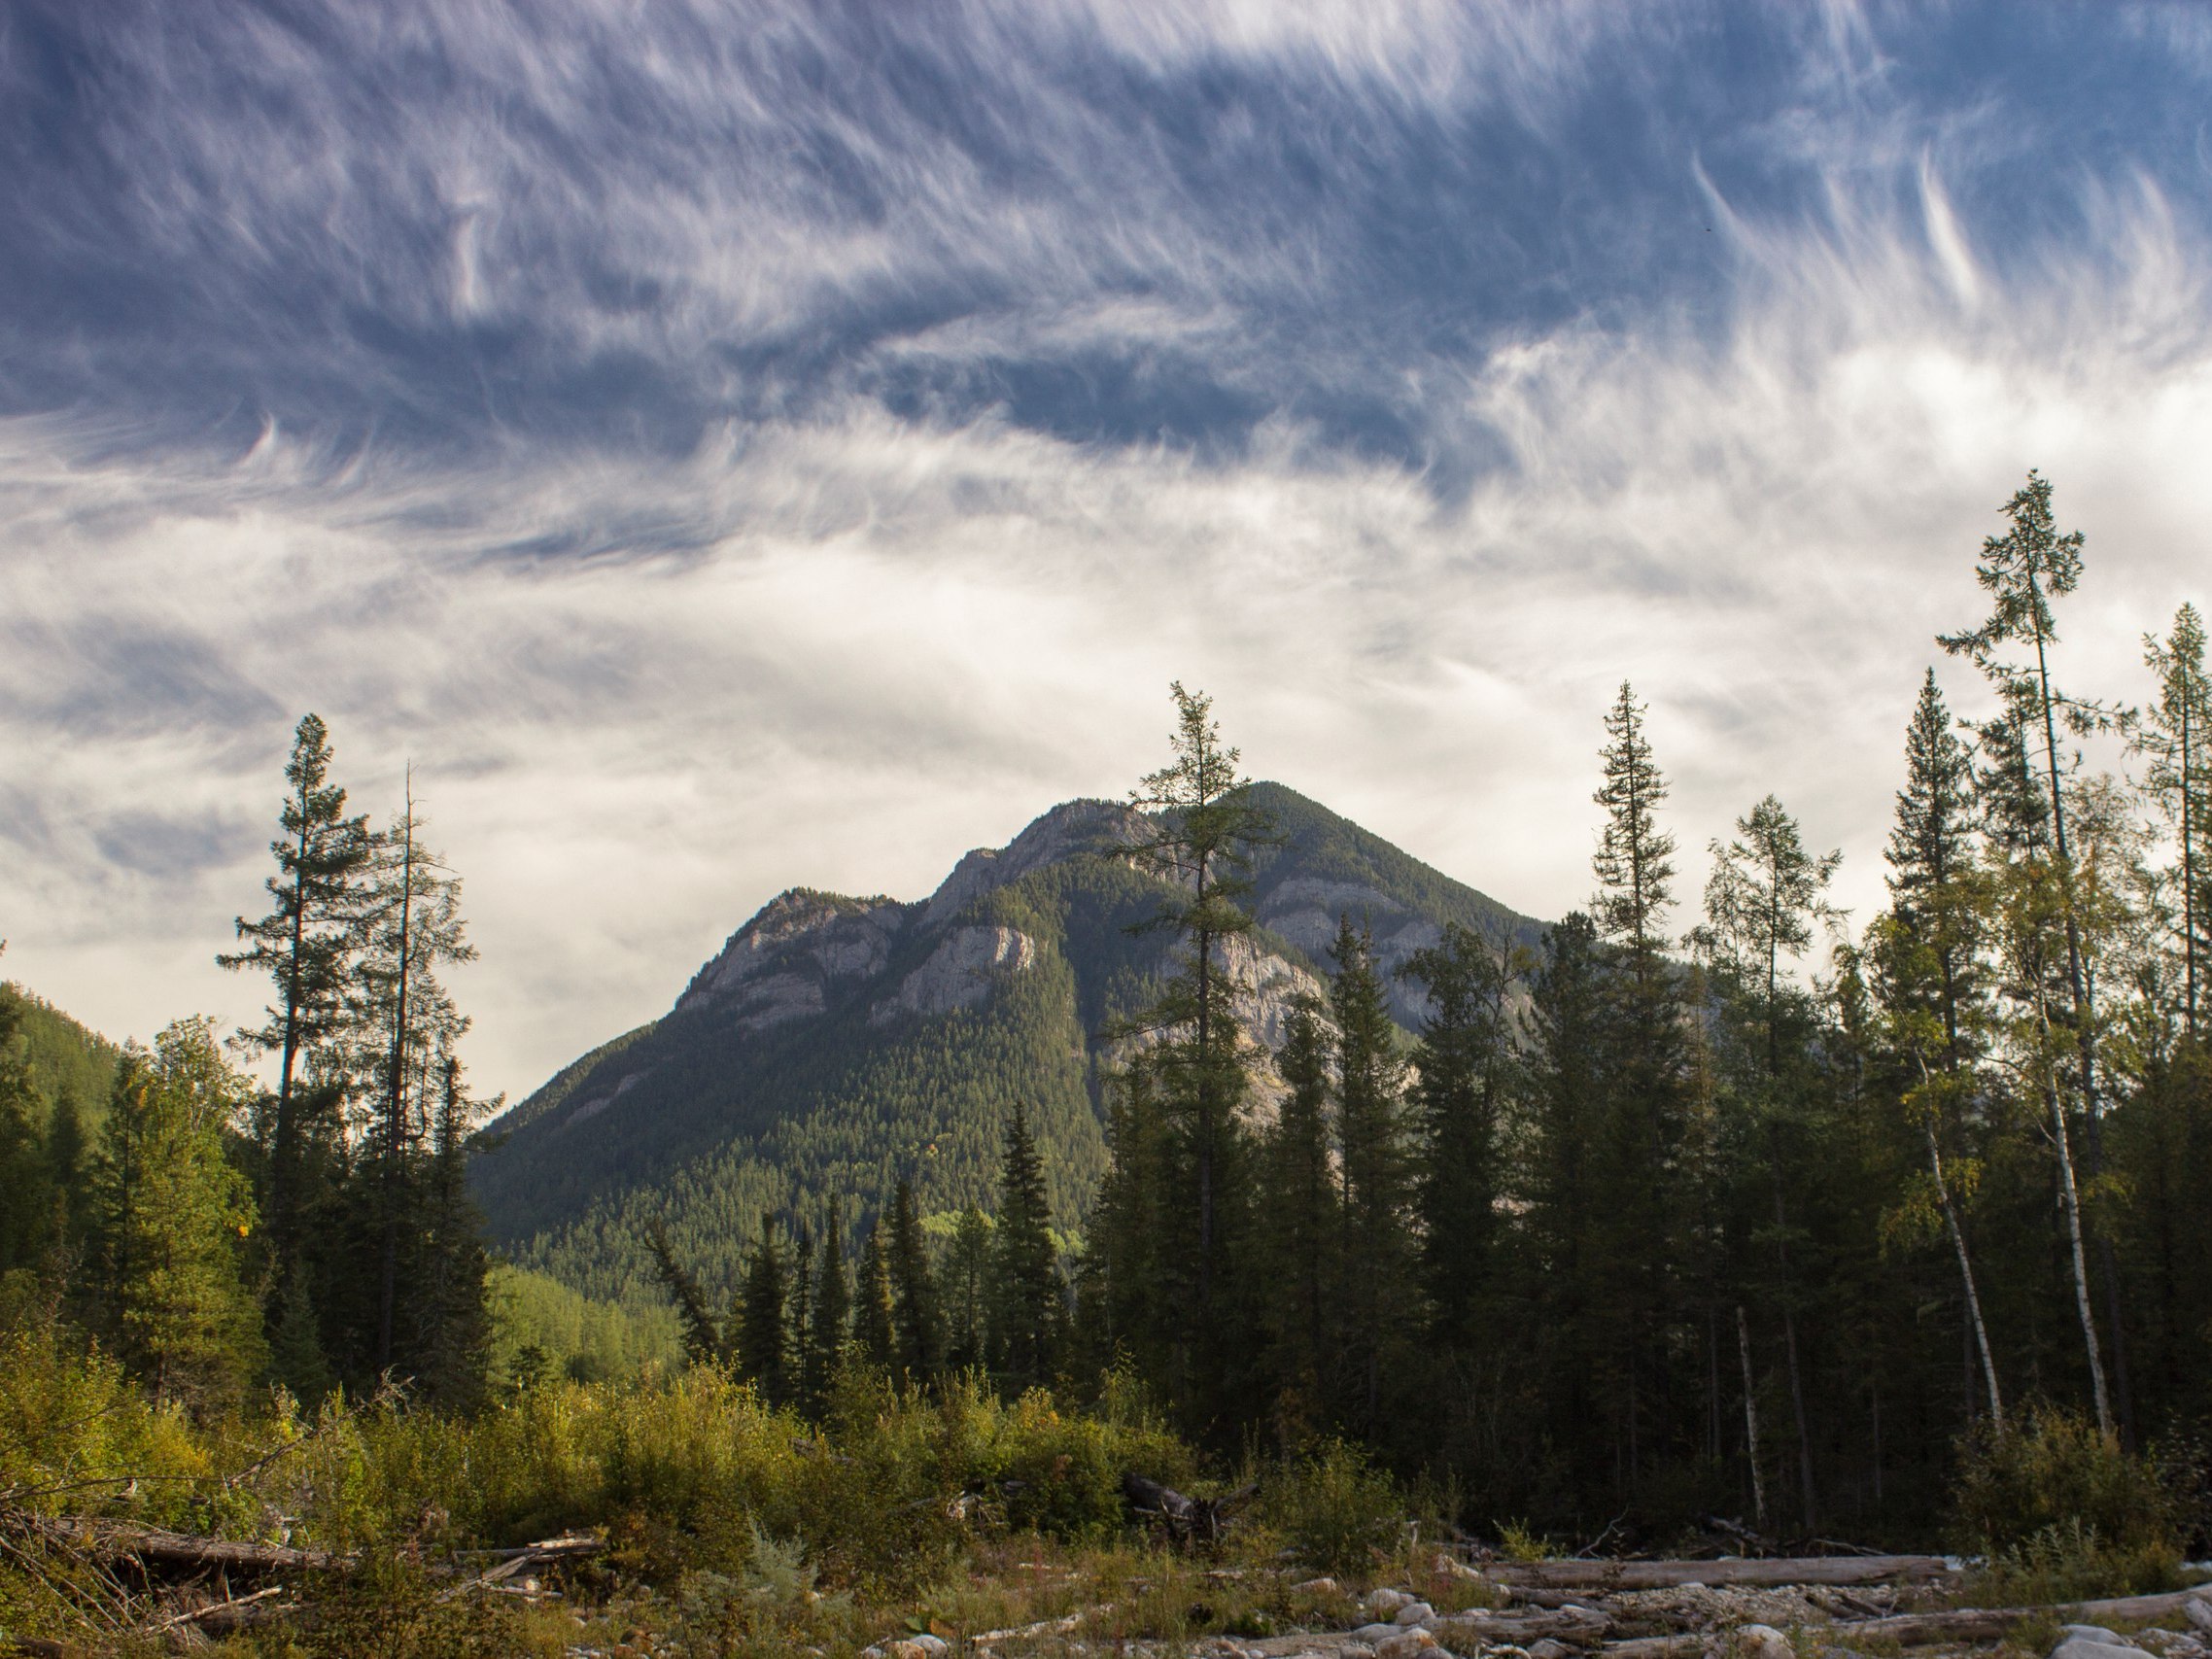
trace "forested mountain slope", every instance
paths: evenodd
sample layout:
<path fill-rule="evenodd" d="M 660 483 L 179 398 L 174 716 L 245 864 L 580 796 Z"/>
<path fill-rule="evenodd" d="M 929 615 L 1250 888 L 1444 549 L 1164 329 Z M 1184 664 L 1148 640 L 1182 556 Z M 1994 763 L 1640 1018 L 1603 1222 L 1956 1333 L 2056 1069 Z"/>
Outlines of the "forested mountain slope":
<path fill-rule="evenodd" d="M 121 1048 L 19 985 L 0 984 L 0 997 L 13 998 L 17 1012 L 17 1042 L 33 1087 L 49 1113 L 64 1098 L 71 1100 L 87 1127 L 104 1116 L 121 1054 Z"/>
<path fill-rule="evenodd" d="M 827 1195 L 842 1195 L 849 1220 L 874 1212 L 901 1174 L 912 1175 L 924 1213 L 989 1203 L 1006 1119 L 1022 1102 L 1047 1161 L 1054 1216 L 1076 1224 L 1105 1166 L 1101 1077 L 1107 1026 L 1150 1000 L 1168 961 L 1167 936 L 1131 930 L 1156 912 L 1162 887 L 1113 852 L 1136 828 L 1127 807 L 1079 800 L 1048 811 L 1004 848 L 969 852 L 928 899 L 912 903 L 788 890 L 740 928 L 661 1019 L 615 1038 L 570 1064 L 494 1125 L 506 1140 L 475 1162 L 474 1183 L 495 1235 L 520 1260 L 597 1296 L 620 1296 L 644 1281 L 643 1225 L 660 1214 L 679 1251 L 723 1289 L 762 1209 L 812 1218 Z M 1534 938 L 1538 926 L 1283 785 L 1254 786 L 1281 840 L 1255 862 L 1253 902 L 1263 931 L 1229 952 L 1249 1028 L 1272 1045 L 1293 993 L 1316 988 L 1340 916 L 1370 925 L 1382 962 L 1394 968 L 1454 922 Z M 1393 1011 L 1408 1025 L 1419 1018 L 1418 988 L 1398 983 Z"/>

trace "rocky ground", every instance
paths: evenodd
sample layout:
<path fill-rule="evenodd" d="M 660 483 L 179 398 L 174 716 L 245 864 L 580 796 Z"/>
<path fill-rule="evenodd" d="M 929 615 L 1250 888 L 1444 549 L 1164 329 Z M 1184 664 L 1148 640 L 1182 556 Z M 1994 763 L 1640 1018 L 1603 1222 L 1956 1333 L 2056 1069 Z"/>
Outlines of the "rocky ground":
<path fill-rule="evenodd" d="M 955 1653 L 994 1653 L 1011 1659 L 1066 1655 L 1202 1655 L 1227 1659 L 1864 1659 L 1907 1651 L 1930 1659 L 1997 1651 L 2060 1659 L 2212 1659 L 2212 1583 L 2184 1592 L 2058 1607 L 1981 1608 L 1961 1605 L 1966 1581 L 1937 1558 L 1891 1558 L 1854 1573 L 1849 1560 L 1794 1564 L 1828 1582 L 1787 1582 L 1792 1563 L 1777 1562 L 1563 1564 L 1485 1569 L 1438 1556 L 1432 1578 L 1448 1577 L 1494 1604 L 1442 1610 L 1415 1589 L 1382 1585 L 1361 1596 L 1345 1628 L 1306 1630 L 1262 1638 L 1220 1637 L 1174 1642 L 1115 1640 L 1110 1607 L 1101 1607 L 1021 1628 L 979 1633 L 952 1641 L 929 1634 L 889 1639 L 867 1648 L 862 1659 L 940 1659 Z M 1337 1586 L 1315 1578 L 1294 1588 L 1325 1596 Z M 1547 1588 L 1546 1580 L 1582 1581 L 1576 1589 Z M 1726 1582 L 1747 1573 L 1759 1582 Z M 2066 1616 L 2093 1612 L 2105 1622 Z"/>

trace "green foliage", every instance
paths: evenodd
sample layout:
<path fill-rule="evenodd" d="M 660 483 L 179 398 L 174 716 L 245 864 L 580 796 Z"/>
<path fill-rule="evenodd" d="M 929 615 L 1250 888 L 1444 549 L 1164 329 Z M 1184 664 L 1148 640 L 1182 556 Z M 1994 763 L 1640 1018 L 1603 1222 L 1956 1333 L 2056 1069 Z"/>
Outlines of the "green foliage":
<path fill-rule="evenodd" d="M 92 1253 L 90 1270 L 101 1322 L 126 1363 L 158 1390 L 205 1411 L 233 1404 L 266 1361 L 259 1309 L 245 1281 L 246 1250 L 258 1218 L 246 1178 L 229 1160 L 225 1133 L 248 1097 L 248 1087 L 222 1056 L 208 1020 L 176 1022 L 161 1033 L 152 1054 L 129 1052 L 119 1076 L 91 1177 Z"/>
<path fill-rule="evenodd" d="M 1262 1480 L 1256 1517 L 1281 1538 L 1302 1563 L 1320 1572 L 1345 1573 L 1363 1572 L 1397 1539 L 1405 1503 L 1393 1480 L 1360 1445 L 1330 1439 Z"/>
<path fill-rule="evenodd" d="M 1953 1498 L 1952 1535 L 1955 1548 L 1992 1555 L 2030 1548 L 2048 1555 L 2061 1546 L 2114 1552 L 2173 1551 L 2174 1503 L 2151 1461 L 2123 1451 L 2116 1439 L 2077 1413 L 2044 1405 L 2007 1432 L 1986 1427 L 1967 1442 Z"/>
<path fill-rule="evenodd" d="M 663 1305 L 638 1308 L 591 1299 L 541 1273 L 500 1263 L 490 1269 L 489 1294 L 494 1331 L 488 1368 L 495 1379 L 514 1379 L 522 1351 L 532 1348 L 559 1374 L 583 1383 L 627 1378 L 652 1366 L 672 1368 L 680 1361 L 682 1349 L 674 1311 Z"/>
<path fill-rule="evenodd" d="M 1972 1593 L 1977 1603 L 1989 1606 L 2052 1606 L 2089 1600 L 2148 1594 L 2172 1589 L 2178 1584 L 2179 1551 L 2168 1541 L 2142 1541 L 2130 1546 L 2110 1541 L 2093 1526 L 2075 1517 L 2050 1524 L 1990 1554 L 1972 1581 Z"/>

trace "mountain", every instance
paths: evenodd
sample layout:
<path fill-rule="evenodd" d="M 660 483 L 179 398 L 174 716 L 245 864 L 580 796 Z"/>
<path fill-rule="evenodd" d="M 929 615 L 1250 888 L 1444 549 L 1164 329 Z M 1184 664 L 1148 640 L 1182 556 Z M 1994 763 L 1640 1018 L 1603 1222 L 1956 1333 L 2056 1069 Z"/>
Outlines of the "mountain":
<path fill-rule="evenodd" d="M 503 1141 L 474 1164 L 475 1190 L 496 1236 L 515 1260 L 598 1297 L 626 1297 L 644 1285 L 643 1225 L 659 1213 L 681 1253 L 724 1291 L 762 1208 L 813 1215 L 830 1192 L 872 1214 L 903 1173 L 913 1176 L 925 1214 L 990 1202 L 1004 1126 L 1016 1102 L 1024 1104 L 1046 1158 L 1054 1215 L 1075 1227 L 1105 1166 L 1102 1029 L 1150 1001 L 1170 963 L 1167 935 L 1134 930 L 1157 912 L 1166 888 L 1113 852 L 1142 826 L 1125 805 L 1078 800 L 1049 810 L 1005 847 L 968 852 L 929 898 L 914 902 L 790 889 L 770 902 L 700 969 L 667 1015 L 586 1053 L 492 1125 Z M 1252 789 L 1280 837 L 1255 859 L 1253 903 L 1262 930 L 1228 953 L 1247 1029 L 1272 1047 L 1293 995 L 1319 987 L 1341 915 L 1369 924 L 1383 964 L 1394 969 L 1454 922 L 1535 940 L 1539 927 L 1294 791 L 1265 782 Z M 1422 1013 L 1419 987 L 1393 979 L 1394 1013 L 1410 1027 Z"/>
<path fill-rule="evenodd" d="M 87 1129 L 104 1120 L 121 1054 L 121 1049 L 20 985 L 0 983 L 0 996 L 14 999 L 18 1017 L 17 1040 L 33 1083 L 50 1112 L 64 1097 L 73 1099 Z"/>

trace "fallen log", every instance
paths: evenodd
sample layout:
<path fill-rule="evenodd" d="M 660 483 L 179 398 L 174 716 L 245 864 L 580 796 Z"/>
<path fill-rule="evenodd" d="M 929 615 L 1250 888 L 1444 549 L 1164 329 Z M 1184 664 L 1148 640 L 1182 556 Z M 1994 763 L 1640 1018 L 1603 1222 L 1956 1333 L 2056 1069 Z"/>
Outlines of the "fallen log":
<path fill-rule="evenodd" d="M 1895 1580 L 1915 1581 L 1938 1577 L 1948 1570 L 1944 1558 L 1935 1556 L 1884 1556 L 1787 1558 L 1730 1558 L 1704 1560 L 1496 1562 L 1483 1564 L 1483 1574 L 1494 1582 L 1515 1588 L 1618 1590 L 1672 1588 L 1697 1582 L 1709 1586 L 1780 1587 L 1802 1585 L 1851 1585 Z"/>
<path fill-rule="evenodd" d="M 1547 1639 L 1587 1646 L 1601 1639 L 1612 1627 L 1612 1618 L 1603 1610 L 1571 1605 L 1554 1611 L 1512 1613 L 1470 1611 L 1440 1616 L 1434 1627 L 1438 1635 L 1485 1642 L 1522 1645 Z"/>
<path fill-rule="evenodd" d="M 1969 1608 L 1840 1622 L 1830 1628 L 1840 1641 L 1878 1640 L 1908 1646 L 1953 1642 L 1999 1641 L 2021 1626 L 2036 1621 L 2101 1624 L 2116 1620 L 2142 1624 L 2187 1610 L 2192 1603 L 2203 1604 L 2212 1612 L 2212 1585 L 2196 1585 L 2183 1591 L 2058 1605 L 1981 1609 Z"/>
<path fill-rule="evenodd" d="M 508 1589 L 506 1582 L 532 1568 L 563 1561 L 581 1559 L 604 1551 L 605 1541 L 591 1535 L 573 1534 L 543 1540 L 514 1549 L 497 1552 L 501 1558 L 497 1564 L 441 1592 L 437 1600 L 448 1601 L 471 1591 Z"/>
<path fill-rule="evenodd" d="M 288 1546 L 214 1538 L 90 1517 L 52 1517 L 17 1509 L 0 1517 L 0 1526 L 37 1537 L 45 1542 L 106 1562 L 129 1560 L 147 1565 L 249 1573 L 268 1572 L 316 1571 L 349 1564 L 347 1557 Z"/>
<path fill-rule="evenodd" d="M 1601 1659 L 1693 1659 L 1704 1652 L 1708 1639 L 1694 1634 L 1633 1639 L 1607 1643 L 1600 1650 Z"/>

